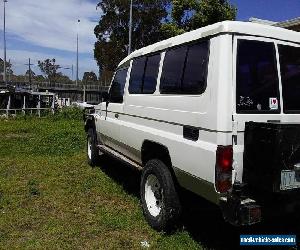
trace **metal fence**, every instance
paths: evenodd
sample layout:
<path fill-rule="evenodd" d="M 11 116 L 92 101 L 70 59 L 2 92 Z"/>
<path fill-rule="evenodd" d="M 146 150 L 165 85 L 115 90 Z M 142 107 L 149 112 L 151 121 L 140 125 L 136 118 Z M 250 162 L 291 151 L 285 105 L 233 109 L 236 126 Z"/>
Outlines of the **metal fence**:
<path fill-rule="evenodd" d="M 83 91 L 84 89 L 87 91 L 98 91 L 103 92 L 108 90 L 108 86 L 101 86 L 103 85 L 93 83 L 81 84 L 76 85 L 74 84 L 56 83 L 55 81 L 54 83 L 48 82 L 35 82 L 31 83 L 27 82 L 9 82 L 8 85 L 13 86 L 19 88 L 30 89 L 36 91 L 40 89 L 47 89 L 68 90 L 72 90 Z M 4 88 L 8 86 L 4 82 L 0 82 L 0 88 Z"/>
<path fill-rule="evenodd" d="M 50 113 L 54 114 L 55 113 L 55 109 L 53 108 L 23 108 L 19 109 L 0 109 L 0 118 L 1 116 L 4 117 L 15 116 L 20 114 L 24 115 L 28 114 L 32 115 L 36 115 L 39 117 L 40 117 L 44 114 L 48 114 Z"/>
<path fill-rule="evenodd" d="M 7 85 L 3 82 L 0 82 L 0 89 L 5 89 L 10 88 L 26 90 L 31 91 L 43 92 L 47 91 L 55 93 L 60 98 L 69 98 L 73 101 L 84 101 L 95 104 L 99 103 L 101 99 L 102 93 L 108 91 L 108 87 L 93 83 L 89 83 L 83 84 L 81 83 L 77 85 L 73 84 L 58 83 L 42 82 L 35 82 L 31 83 L 25 82 L 12 82 Z"/>

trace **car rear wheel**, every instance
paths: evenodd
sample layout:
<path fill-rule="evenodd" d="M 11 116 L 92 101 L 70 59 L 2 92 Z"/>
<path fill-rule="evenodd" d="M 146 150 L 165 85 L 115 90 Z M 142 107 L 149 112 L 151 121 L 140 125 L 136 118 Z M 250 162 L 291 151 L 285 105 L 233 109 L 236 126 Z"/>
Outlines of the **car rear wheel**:
<path fill-rule="evenodd" d="M 141 196 L 141 200 L 144 214 L 147 221 L 153 228 L 159 231 L 170 231 L 175 229 L 178 224 L 180 218 L 181 212 L 181 207 L 179 199 L 171 173 L 165 164 L 161 160 L 157 159 L 154 159 L 147 162 L 144 169 L 142 174 L 140 190 Z"/>

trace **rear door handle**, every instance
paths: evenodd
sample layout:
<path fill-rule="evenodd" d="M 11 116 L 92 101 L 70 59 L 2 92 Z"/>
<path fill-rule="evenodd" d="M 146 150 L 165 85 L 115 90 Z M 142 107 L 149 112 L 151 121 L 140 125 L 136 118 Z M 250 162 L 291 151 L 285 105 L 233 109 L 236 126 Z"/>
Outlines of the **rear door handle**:
<path fill-rule="evenodd" d="M 117 118 L 119 118 L 119 114 L 115 114 L 115 118 L 119 119 Z"/>

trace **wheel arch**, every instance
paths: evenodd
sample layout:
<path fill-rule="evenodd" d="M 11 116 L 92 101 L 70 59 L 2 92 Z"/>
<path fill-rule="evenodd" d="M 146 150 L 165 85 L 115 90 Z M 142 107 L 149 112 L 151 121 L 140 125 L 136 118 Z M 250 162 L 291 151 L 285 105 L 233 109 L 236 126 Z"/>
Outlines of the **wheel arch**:
<path fill-rule="evenodd" d="M 157 142 L 149 140 L 144 140 L 142 146 L 141 151 L 141 155 L 142 165 L 145 166 L 146 162 L 150 160 L 151 159 L 158 159 L 162 161 L 168 168 L 175 182 L 176 181 L 177 183 L 177 179 L 173 167 L 171 157 L 168 149 L 167 146 Z"/>
<path fill-rule="evenodd" d="M 88 116 L 85 122 L 84 128 L 85 132 L 88 132 L 89 128 L 94 128 L 92 129 L 96 130 L 95 121 L 95 120 L 94 116 Z"/>

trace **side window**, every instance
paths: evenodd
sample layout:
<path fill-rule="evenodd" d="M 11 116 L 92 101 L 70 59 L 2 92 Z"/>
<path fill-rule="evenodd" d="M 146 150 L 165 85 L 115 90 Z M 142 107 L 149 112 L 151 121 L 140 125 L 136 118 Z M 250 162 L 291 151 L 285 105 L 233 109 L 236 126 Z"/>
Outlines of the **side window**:
<path fill-rule="evenodd" d="M 158 55 L 155 55 L 148 57 L 145 72 L 143 87 L 143 91 L 141 91 L 145 94 L 152 94 L 155 92 L 156 88 L 158 72 L 160 60 L 161 57 L 160 54 L 156 54 Z"/>
<path fill-rule="evenodd" d="M 275 48 L 274 43 L 257 41 L 243 40 L 238 40 L 237 57 L 236 94 L 237 112 L 259 112 L 266 111 L 279 112 L 279 82 L 276 63 Z"/>
<path fill-rule="evenodd" d="M 208 40 L 203 42 L 199 42 L 195 44 L 188 45 L 167 51 L 163 68 L 160 88 L 160 92 L 164 94 L 170 94 L 174 93 L 179 94 L 199 94 L 203 93 L 206 87 L 207 73 L 208 62 L 209 56 L 209 44 Z"/>
<path fill-rule="evenodd" d="M 124 88 L 125 86 L 128 68 L 125 68 L 118 70 L 116 73 L 110 89 L 109 96 L 109 101 L 112 103 L 122 103 L 123 101 Z"/>
<path fill-rule="evenodd" d="M 140 58 L 134 59 L 133 63 L 132 68 L 129 86 L 128 90 L 130 94 L 138 94 L 142 93 L 143 78 L 144 74 L 145 67 L 146 61 L 146 57 L 142 57 Z"/>
<path fill-rule="evenodd" d="M 185 60 L 187 52 L 187 46 L 183 46 L 176 49 L 172 49 L 166 52 L 163 68 L 161 79 L 160 88 L 160 92 L 164 94 L 175 93 L 179 93 L 181 89 L 181 84 L 182 76 L 184 68 Z"/>
<path fill-rule="evenodd" d="M 150 56 L 146 57 L 146 56 L 134 59 L 132 67 L 131 75 L 128 90 L 130 94 L 151 94 L 155 92 L 157 80 L 158 71 L 160 59 L 160 54 Z"/>
<path fill-rule="evenodd" d="M 198 94 L 203 93 L 206 87 L 207 73 L 208 62 L 209 52 L 209 43 L 206 41 L 201 43 L 195 44 L 189 47 L 186 61 L 186 65 L 182 85 L 182 92 L 186 94 Z"/>

